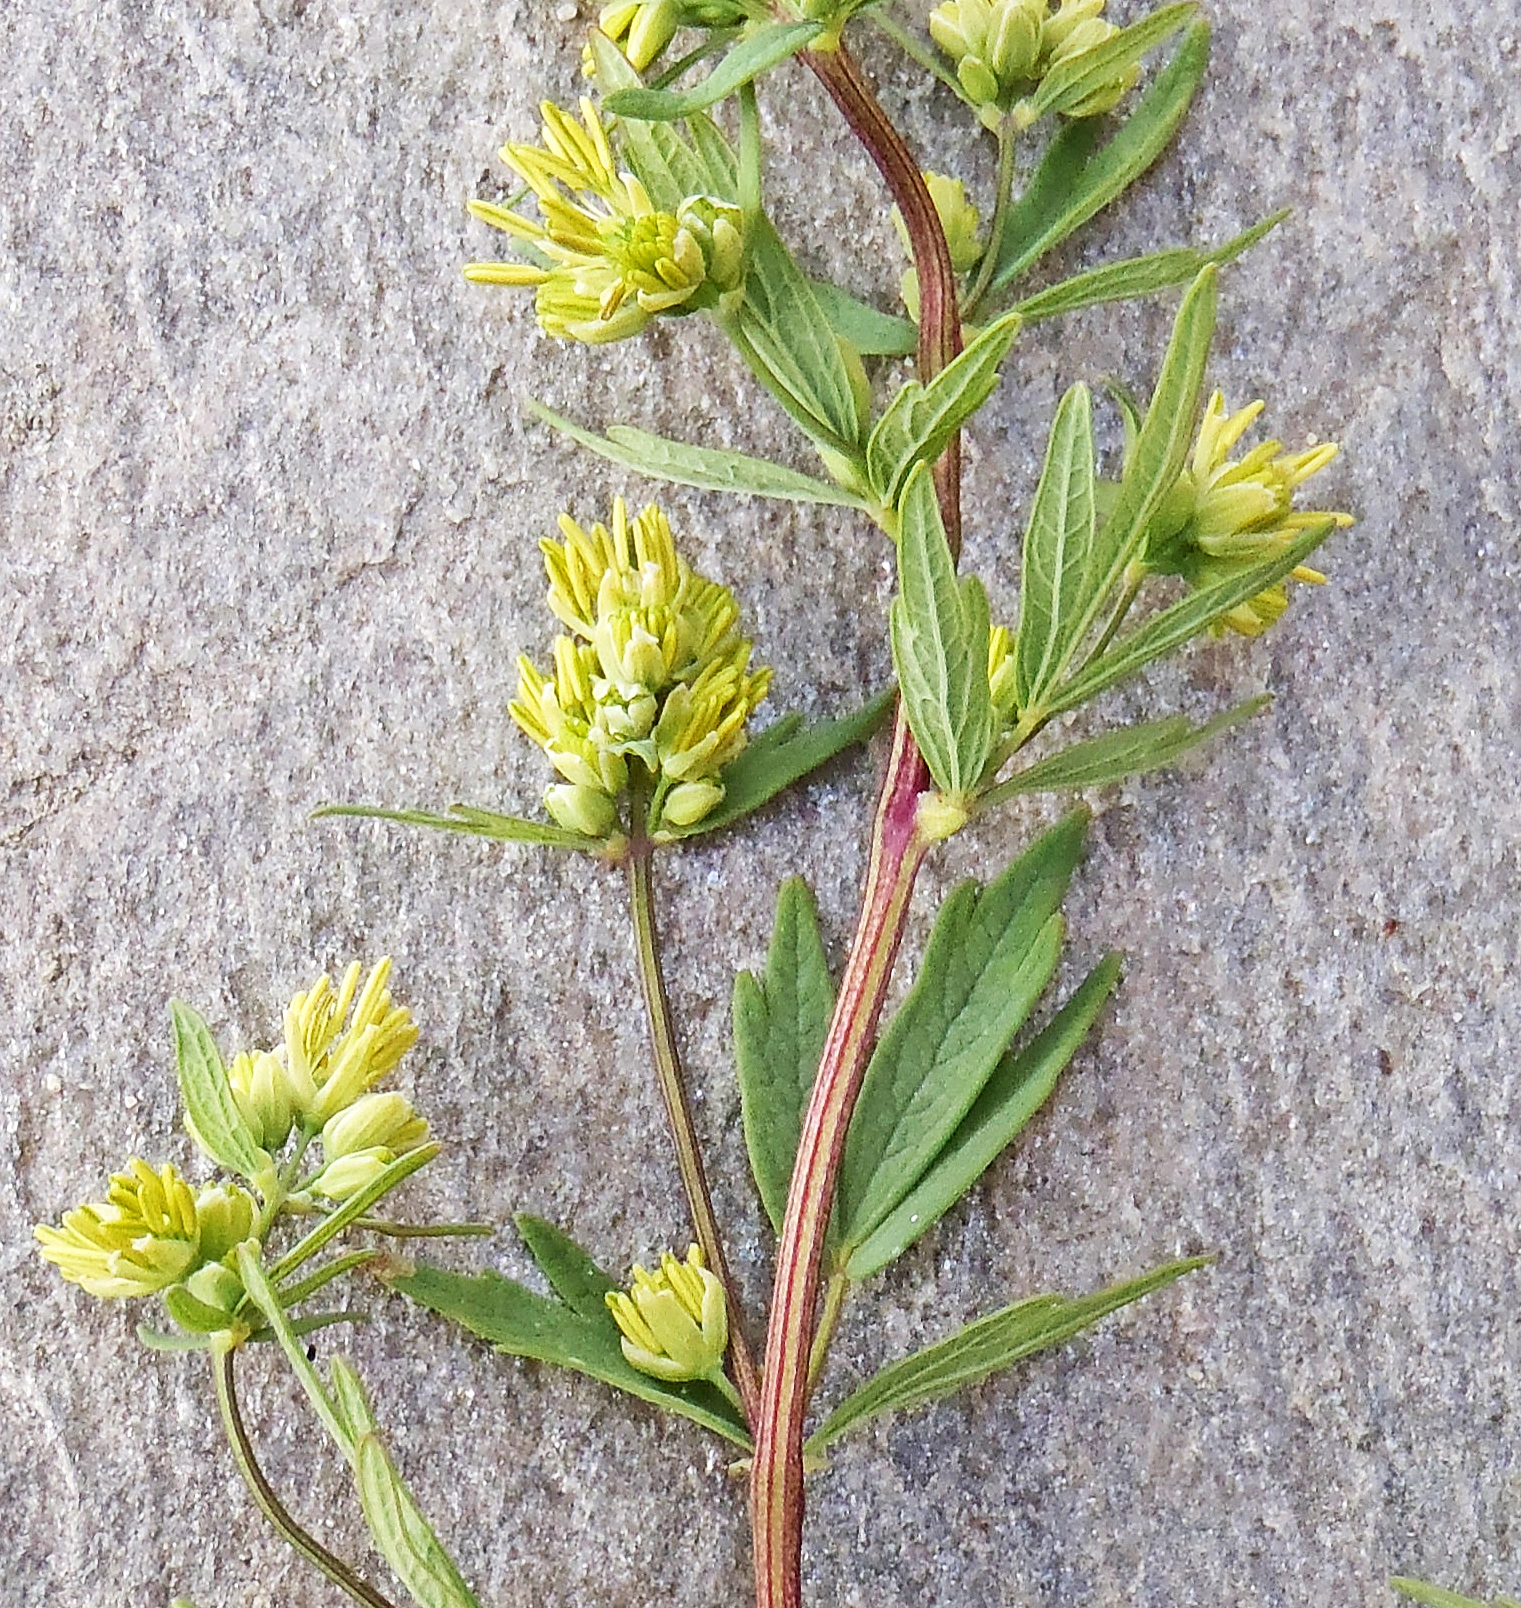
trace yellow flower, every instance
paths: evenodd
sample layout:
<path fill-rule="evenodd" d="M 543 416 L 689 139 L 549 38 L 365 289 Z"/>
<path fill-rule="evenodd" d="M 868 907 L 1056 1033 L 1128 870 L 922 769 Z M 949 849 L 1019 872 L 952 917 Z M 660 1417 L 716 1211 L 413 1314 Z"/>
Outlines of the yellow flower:
<path fill-rule="evenodd" d="M 641 72 L 662 53 L 682 21 L 682 7 L 679 0 L 614 0 L 599 12 L 598 25 L 603 33 L 619 44 L 630 63 Z"/>
<path fill-rule="evenodd" d="M 564 541 L 543 540 L 551 610 L 571 634 L 556 639 L 553 679 L 520 658 L 518 696 L 508 712 L 546 753 L 565 781 L 546 794 L 546 806 L 557 822 L 590 836 L 605 837 L 617 828 L 616 802 L 634 786 L 654 794 L 649 829 L 689 827 L 711 811 L 723 796 L 719 773 L 744 747 L 746 722 L 768 691 L 770 670 L 749 670 L 751 644 L 738 631 L 738 604 L 728 589 L 698 574 L 678 555 L 669 522 L 653 504 L 631 520 L 622 499 L 617 499 L 609 528 L 599 523 L 586 530 L 565 514 L 559 522 Z"/>
<path fill-rule="evenodd" d="M 524 243 L 531 253 L 548 263 L 501 262 L 469 264 L 465 276 L 477 283 L 536 287 L 536 311 L 541 327 L 551 336 L 598 345 L 637 334 L 653 315 L 715 305 L 719 296 L 738 287 L 743 257 L 740 209 L 720 200 L 698 195 L 684 199 L 673 214 L 655 208 L 638 178 L 619 170 L 596 106 L 583 97 L 580 120 L 551 102 L 542 103 L 543 146 L 508 143 L 500 157 L 533 191 L 542 222 L 490 203 L 471 201 L 471 214 Z"/>
<path fill-rule="evenodd" d="M 367 1094 L 326 1121 L 321 1134 L 325 1164 L 313 1187 L 316 1192 L 335 1201 L 344 1201 L 366 1186 L 399 1156 L 417 1149 L 428 1140 L 428 1125 L 402 1093 L 393 1091 Z"/>
<path fill-rule="evenodd" d="M 652 1274 L 636 1264 L 629 1291 L 608 1292 L 606 1302 L 622 1335 L 621 1348 L 630 1365 L 666 1381 L 708 1380 L 729 1390 L 722 1370 L 728 1339 L 726 1298 L 721 1282 L 706 1267 L 699 1246 L 691 1245 L 684 1263 L 668 1252 L 663 1255 L 659 1270 Z"/>
<path fill-rule="evenodd" d="M 308 1125 L 319 1126 L 351 1104 L 395 1065 L 420 1036 L 408 1009 L 394 1005 L 387 986 L 391 969 L 390 959 L 382 959 L 373 969 L 361 993 L 358 989 L 360 966 L 352 963 L 337 991 L 326 975 L 293 999 L 284 1016 L 286 1067 L 297 1115 Z M 352 1019 L 343 1026 L 352 1005 Z"/>
<path fill-rule="evenodd" d="M 1336 458 L 1338 447 L 1332 442 L 1297 453 L 1285 453 L 1277 440 L 1266 440 L 1237 460 L 1228 456 L 1265 406 L 1260 400 L 1230 415 L 1218 391 L 1208 403 L 1189 464 L 1159 508 L 1149 528 L 1143 565 L 1146 570 L 1179 575 L 1197 589 L 1217 582 L 1286 548 L 1305 530 L 1329 518 L 1342 528 L 1353 523 L 1348 513 L 1294 509 L 1294 496 L 1300 486 Z M 1288 601 L 1286 586 L 1279 582 L 1228 612 L 1212 629 L 1218 634 L 1228 628 L 1249 636 L 1259 635 L 1283 613 Z M 1326 578 L 1317 571 L 1300 565 L 1291 572 L 1295 580 L 1319 585 Z"/>
<path fill-rule="evenodd" d="M 43 1258 L 57 1267 L 63 1276 L 99 1298 L 149 1296 L 181 1282 L 201 1261 L 201 1231 L 195 1195 L 171 1164 L 156 1172 L 139 1158 L 131 1159 L 127 1171 L 112 1176 L 106 1202 L 87 1203 L 66 1214 L 60 1229 L 40 1224 L 34 1230 Z"/>

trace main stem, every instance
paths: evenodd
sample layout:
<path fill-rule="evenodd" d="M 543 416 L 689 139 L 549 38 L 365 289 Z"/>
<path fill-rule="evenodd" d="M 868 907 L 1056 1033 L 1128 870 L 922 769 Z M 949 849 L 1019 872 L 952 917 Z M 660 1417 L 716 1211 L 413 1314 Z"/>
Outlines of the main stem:
<path fill-rule="evenodd" d="M 827 1228 L 845 1141 L 901 939 L 917 871 L 929 845 L 918 828 L 918 805 L 931 780 L 899 707 L 890 759 L 875 817 L 861 914 L 802 1129 L 783 1227 L 769 1327 L 751 1489 L 757 1608 L 801 1608 L 801 1555 L 804 1502 L 802 1452 L 811 1352 Z M 961 351 L 954 275 L 943 231 L 917 163 L 845 48 L 804 54 L 806 60 L 876 164 L 907 226 L 920 290 L 919 379 L 927 381 Z M 955 553 L 960 539 L 960 451 L 954 437 L 934 471 L 945 530 Z"/>
<path fill-rule="evenodd" d="M 754 1426 L 759 1409 L 760 1387 L 745 1333 L 743 1314 L 726 1260 L 685 1087 L 671 1009 L 665 989 L 655 918 L 651 870 L 652 850 L 646 841 L 632 843 L 627 860 L 631 908 L 641 984 L 651 1032 L 657 1076 L 668 1115 L 679 1170 L 697 1238 L 707 1264 L 725 1288 L 728 1302 L 729 1356 L 747 1422 Z"/>
<path fill-rule="evenodd" d="M 217 1401 L 233 1457 L 259 1508 L 277 1531 L 324 1575 L 365 1608 L 395 1608 L 389 1599 L 363 1581 L 339 1558 L 307 1532 L 284 1506 L 258 1463 L 238 1405 L 234 1380 L 234 1348 L 228 1348 L 213 1357 Z"/>

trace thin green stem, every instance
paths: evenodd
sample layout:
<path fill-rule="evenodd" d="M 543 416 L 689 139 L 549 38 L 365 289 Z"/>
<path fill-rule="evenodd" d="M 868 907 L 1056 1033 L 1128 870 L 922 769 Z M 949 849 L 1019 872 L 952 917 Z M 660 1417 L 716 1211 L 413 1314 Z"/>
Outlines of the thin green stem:
<path fill-rule="evenodd" d="M 808 1388 L 810 1396 L 816 1387 L 826 1364 L 829 1349 L 850 1288 L 850 1278 L 843 1268 L 837 1268 L 831 1275 L 825 1287 L 823 1303 L 809 1359 L 808 1374 Z"/>
<path fill-rule="evenodd" d="M 1016 137 L 1008 117 L 999 122 L 997 133 L 999 152 L 994 211 L 984 252 L 979 264 L 977 275 L 963 302 L 962 317 L 972 318 L 990 286 L 1001 255 L 1002 239 L 1011 204 L 1015 169 Z"/>
<path fill-rule="evenodd" d="M 219 1411 L 234 1461 L 262 1513 L 291 1546 L 352 1599 L 368 1608 L 395 1608 L 391 1601 L 362 1580 L 340 1559 L 307 1532 L 281 1502 L 257 1460 L 238 1405 L 234 1377 L 235 1347 L 213 1354 L 213 1367 Z"/>
<path fill-rule="evenodd" d="M 657 1077 L 667 1111 L 678 1167 L 697 1239 L 708 1265 L 724 1286 L 727 1295 L 731 1362 L 747 1422 L 753 1425 L 759 1402 L 759 1384 L 743 1326 L 744 1316 L 726 1259 L 685 1086 L 670 1005 L 665 986 L 654 907 L 650 845 L 639 836 L 632 844 L 626 861 L 637 959 L 650 1029 Z"/>
<path fill-rule="evenodd" d="M 1084 662 L 1083 669 L 1093 663 L 1109 646 L 1139 595 L 1147 575 L 1146 569 L 1131 565 L 1127 571 L 1126 587 L 1098 640 Z"/>

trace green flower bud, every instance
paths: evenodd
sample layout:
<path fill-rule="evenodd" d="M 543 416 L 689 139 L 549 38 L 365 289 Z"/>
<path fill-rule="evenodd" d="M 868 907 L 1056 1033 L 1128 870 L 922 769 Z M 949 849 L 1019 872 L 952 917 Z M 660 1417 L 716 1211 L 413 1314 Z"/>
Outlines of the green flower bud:
<path fill-rule="evenodd" d="M 237 1186 L 214 1184 L 202 1189 L 195 1203 L 200 1232 L 200 1254 L 209 1263 L 219 1263 L 252 1234 L 256 1214 L 254 1200 Z"/>
<path fill-rule="evenodd" d="M 678 827 L 691 826 L 709 814 L 724 798 L 724 788 L 715 782 L 701 781 L 677 784 L 666 796 L 660 814 L 665 823 Z"/>
<path fill-rule="evenodd" d="M 272 1153 L 284 1145 L 289 1135 L 298 1101 L 297 1090 L 280 1059 L 270 1052 L 242 1053 L 236 1056 L 228 1068 L 228 1079 L 235 1104 L 259 1146 Z"/>
<path fill-rule="evenodd" d="M 1046 0 L 948 0 L 931 12 L 928 21 L 930 35 L 954 63 L 958 78 L 969 99 L 979 107 L 995 106 L 1005 111 L 1036 76 L 1042 45 L 1042 27 L 1045 20 Z"/>
<path fill-rule="evenodd" d="M 568 830 L 601 840 L 612 836 L 619 828 L 616 804 L 606 793 L 589 787 L 566 784 L 551 786 L 545 793 L 544 801 L 547 811 L 558 824 Z"/>
<path fill-rule="evenodd" d="M 196 1300 L 231 1315 L 244 1296 L 244 1288 L 241 1280 L 232 1269 L 219 1261 L 209 1263 L 196 1271 L 185 1282 L 184 1287 Z"/>

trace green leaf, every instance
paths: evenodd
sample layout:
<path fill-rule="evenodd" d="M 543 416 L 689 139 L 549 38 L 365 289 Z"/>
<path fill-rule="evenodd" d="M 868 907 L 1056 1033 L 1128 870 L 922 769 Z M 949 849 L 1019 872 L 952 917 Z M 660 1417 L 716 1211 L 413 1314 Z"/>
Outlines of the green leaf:
<path fill-rule="evenodd" d="M 997 386 L 998 368 L 1016 339 L 1021 325 L 1020 314 L 1012 311 L 988 326 L 927 384 L 909 380 L 899 390 L 873 430 L 867 446 L 867 465 L 871 483 L 885 504 L 895 508 L 909 475 L 918 463 L 934 463 L 954 434 L 983 404 Z"/>
<path fill-rule="evenodd" d="M 1111 35 L 1105 42 L 1057 63 L 1044 77 L 1029 104 L 1033 116 L 1079 107 L 1085 99 L 1137 65 L 1148 52 L 1183 27 L 1199 8 L 1190 0 L 1163 7 Z"/>
<path fill-rule="evenodd" d="M 970 1385 L 1037 1352 L 1060 1345 L 1100 1319 L 1209 1263 L 1210 1257 L 1200 1257 L 1167 1264 L 1139 1278 L 1081 1298 L 1046 1295 L 1025 1299 L 978 1321 L 948 1339 L 886 1367 L 836 1408 L 808 1441 L 806 1449 L 816 1454 L 848 1430 L 886 1413 L 911 1409 Z"/>
<path fill-rule="evenodd" d="M 851 381 L 835 335 L 811 287 L 768 219 L 761 215 L 752 232 L 743 298 L 738 312 L 725 318 L 725 327 L 752 371 L 801 427 L 827 449 L 853 456 L 858 452 L 862 426 Z"/>
<path fill-rule="evenodd" d="M 736 43 L 709 76 L 687 90 L 665 91 L 641 88 L 619 89 L 605 98 L 604 107 L 618 117 L 653 122 L 667 122 L 683 118 L 717 103 L 766 71 L 807 47 L 824 30 L 821 22 L 766 23 Z"/>
<path fill-rule="evenodd" d="M 697 154 L 706 168 L 709 181 L 703 192 L 725 197 L 740 198 L 739 167 L 735 151 L 717 125 L 705 115 L 698 114 L 688 118 L 687 127 Z"/>
<path fill-rule="evenodd" d="M 763 979 L 744 970 L 736 975 L 733 993 L 734 1044 L 745 1134 L 752 1170 L 764 1207 L 775 1231 L 780 1235 L 805 1107 L 813 1086 L 834 1008 L 835 993 L 828 969 L 814 898 L 802 877 L 783 882 Z"/>
<path fill-rule="evenodd" d="M 578 1311 L 560 1300 L 546 1298 L 492 1271 L 470 1277 L 420 1261 L 411 1273 L 388 1276 L 387 1283 L 423 1306 L 454 1321 L 508 1354 L 568 1367 L 671 1412 L 684 1416 L 748 1451 L 751 1439 L 740 1415 L 716 1388 L 704 1382 L 668 1383 L 634 1369 L 623 1356 L 618 1328 L 605 1305 L 599 1313 Z M 593 1274 L 607 1278 L 587 1258 Z"/>
<path fill-rule="evenodd" d="M 1519 1608 L 1513 1600 L 1505 1598 L 1496 1598 L 1493 1604 L 1483 1601 L 1462 1596 L 1427 1583 L 1403 1577 L 1393 1577 L 1388 1582 L 1391 1588 L 1427 1608 Z"/>
<path fill-rule="evenodd" d="M 890 686 L 862 707 L 843 716 L 826 719 L 804 726 L 799 715 L 788 715 L 771 724 L 720 773 L 726 795 L 713 811 L 691 827 L 671 835 L 673 840 L 682 841 L 732 826 L 851 746 L 867 740 L 892 710 L 897 689 Z"/>
<path fill-rule="evenodd" d="M 912 474 L 903 493 L 898 551 L 899 591 L 890 609 L 892 650 L 907 720 L 937 785 L 951 798 L 970 798 L 983 774 L 993 742 L 993 711 L 988 676 L 989 621 L 986 595 L 976 578 L 958 578 L 942 521 L 929 465 L 921 464 Z"/>
<path fill-rule="evenodd" d="M 593 452 L 646 478 L 732 494 L 770 497 L 797 502 L 863 508 L 863 498 L 770 461 L 718 449 L 688 445 L 624 425 L 611 425 L 605 438 L 589 431 L 529 398 L 523 406 L 536 417 Z"/>
<path fill-rule="evenodd" d="M 863 356 L 908 356 L 916 350 L 918 336 L 917 328 L 910 319 L 881 312 L 838 286 L 825 281 L 812 281 L 812 287 L 819 304 L 835 333 L 848 342 Z"/>
<path fill-rule="evenodd" d="M 717 183 L 706 156 L 693 151 L 670 125 L 631 120 L 618 124 L 620 152 L 659 210 L 674 213 L 684 199 L 701 194 L 714 194 L 725 201 L 734 201 L 733 191 Z M 640 78 L 615 43 L 597 29 L 591 30 L 590 41 L 597 70 L 597 82 L 607 99 L 620 90 L 644 92 Z"/>
<path fill-rule="evenodd" d="M 1063 396 L 1054 418 L 1042 472 L 1023 543 L 1020 619 L 1016 647 L 1016 699 L 1021 710 L 1036 703 L 1070 656 L 1072 634 L 1088 599 L 1102 582 L 1103 564 L 1096 546 L 1095 474 L 1090 395 L 1085 385 L 1076 384 Z"/>
<path fill-rule="evenodd" d="M 1191 248 L 1177 248 L 1099 267 L 1064 280 L 1018 303 L 1014 309 L 1030 323 L 1098 304 L 1140 298 L 1193 280 L 1204 266 L 1224 266 L 1252 247 L 1288 217 L 1293 209 L 1283 208 L 1208 253 Z"/>
<path fill-rule="evenodd" d="M 1029 184 L 1011 213 L 1001 241 L 1000 262 L 993 279 L 994 290 L 1006 286 L 1118 196 L 1156 160 L 1183 119 L 1208 63 L 1210 30 L 1202 20 L 1190 26 L 1171 62 L 1158 74 L 1114 136 L 1098 150 L 1098 121 L 1086 118 L 1068 124 L 1055 135 Z"/>
<path fill-rule="evenodd" d="M 1047 983 L 1059 954 L 1063 925 L 1057 912 L 1081 852 L 1089 814 L 1080 809 L 1068 815 L 985 889 L 968 880 L 952 892 L 940 909 L 912 991 L 882 1037 L 870 1061 L 846 1143 L 838 1194 L 841 1243 L 852 1249 L 862 1244 L 923 1176 L 973 1105 Z"/>
<path fill-rule="evenodd" d="M 395 1468 L 379 1436 L 377 1424 L 357 1374 L 342 1358 L 334 1358 L 330 1368 L 338 1412 L 350 1431 L 353 1464 L 360 1502 L 373 1541 L 419 1608 L 480 1608 L 479 1604 Z"/>
<path fill-rule="evenodd" d="M 550 824 L 497 813 L 461 804 L 451 804 L 446 814 L 410 809 L 394 809 L 365 805 L 324 805 L 312 812 L 312 819 L 344 817 L 388 821 L 488 838 L 493 840 L 581 850 L 598 854 L 606 847 L 602 841 Z"/>
<path fill-rule="evenodd" d="M 1053 647 L 1044 660 L 1040 680 L 1019 708 L 1022 725 L 1074 705 L 1070 687 L 1058 695 L 1056 689 L 1142 541 L 1151 516 L 1177 480 L 1193 438 L 1216 311 L 1218 270 L 1210 266 L 1200 272 L 1181 304 L 1153 396 L 1113 505 L 1100 527 L 1091 554 L 1057 624 Z"/>
<path fill-rule="evenodd" d="M 199 1145 L 223 1167 L 250 1181 L 270 1165 L 270 1156 L 256 1143 L 234 1100 L 223 1060 L 206 1022 L 192 1007 L 177 1000 L 170 1003 L 178 1082 L 187 1123 Z"/>
<path fill-rule="evenodd" d="M 1051 706 L 1052 715 L 1077 706 L 1156 659 L 1189 641 L 1233 608 L 1284 578 L 1316 549 L 1336 527 L 1335 519 L 1328 519 L 1306 530 L 1297 540 L 1276 555 L 1245 568 L 1232 577 L 1189 593 L 1176 603 L 1156 614 L 1131 635 L 1120 639 L 1068 683 Z"/>
<path fill-rule="evenodd" d="M 856 1281 L 872 1275 L 900 1255 L 950 1208 L 1013 1141 L 1050 1096 L 1060 1076 L 1088 1032 L 1119 977 L 1120 957 L 1111 954 L 1100 963 L 1041 1033 L 1019 1052 L 1006 1054 L 939 1155 L 909 1193 L 850 1255 L 845 1270 Z"/>
<path fill-rule="evenodd" d="M 607 1315 L 605 1295 L 618 1287 L 614 1280 L 599 1269 L 588 1253 L 568 1236 L 546 1220 L 526 1213 L 514 1215 L 515 1226 L 538 1266 L 560 1299 L 578 1316 L 602 1321 Z"/>
<path fill-rule="evenodd" d="M 1071 745 L 1014 774 L 980 797 L 979 809 L 985 809 L 1018 795 L 1089 788 L 1170 766 L 1186 753 L 1264 710 L 1272 701 L 1270 696 L 1261 696 L 1244 701 L 1197 727 L 1181 715 L 1115 729 Z"/>

